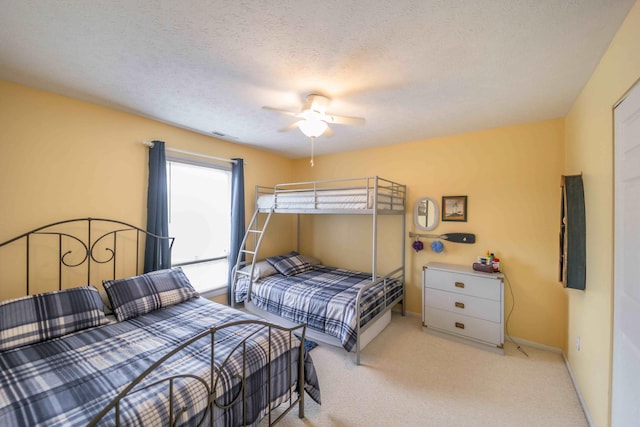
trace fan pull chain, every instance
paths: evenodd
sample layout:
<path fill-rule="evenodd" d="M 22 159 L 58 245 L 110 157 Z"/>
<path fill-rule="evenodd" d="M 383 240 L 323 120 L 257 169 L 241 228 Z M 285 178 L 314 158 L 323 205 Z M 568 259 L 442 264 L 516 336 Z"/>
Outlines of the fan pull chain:
<path fill-rule="evenodd" d="M 314 145 L 315 137 L 311 137 L 311 156 L 310 163 L 311 167 L 314 167 Z"/>

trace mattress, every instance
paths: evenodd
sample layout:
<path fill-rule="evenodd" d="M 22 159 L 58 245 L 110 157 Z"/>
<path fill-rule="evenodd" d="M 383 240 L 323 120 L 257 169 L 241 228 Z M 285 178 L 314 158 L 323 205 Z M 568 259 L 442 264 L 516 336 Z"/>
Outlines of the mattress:
<path fill-rule="evenodd" d="M 319 190 L 315 191 L 280 191 L 275 194 L 262 195 L 258 198 L 257 205 L 258 209 L 264 210 L 273 208 L 287 210 L 360 210 L 373 209 L 375 193 L 373 189 L 358 188 L 360 189 Z M 403 198 L 399 195 L 394 195 L 378 192 L 377 198 L 376 209 L 381 210 L 404 211 Z"/>
<path fill-rule="evenodd" d="M 348 351 L 352 350 L 357 340 L 357 312 L 356 301 L 359 290 L 371 282 L 371 274 L 319 265 L 315 265 L 312 270 L 291 276 L 276 274 L 259 279 L 252 286 L 251 302 L 258 308 L 270 312 L 296 324 L 303 323 L 307 324 L 307 328 L 321 332 L 339 339 L 344 349 Z M 384 283 L 380 283 L 363 292 L 361 327 L 403 295 L 403 283 L 396 278 Z M 236 301 L 243 301 L 247 298 L 248 280 L 244 278 L 238 280 L 236 288 Z"/>

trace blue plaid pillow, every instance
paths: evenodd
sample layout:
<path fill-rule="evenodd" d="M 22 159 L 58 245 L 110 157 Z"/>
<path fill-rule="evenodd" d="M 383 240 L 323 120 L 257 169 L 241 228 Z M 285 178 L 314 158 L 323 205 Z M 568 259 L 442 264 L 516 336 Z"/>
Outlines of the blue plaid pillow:
<path fill-rule="evenodd" d="M 109 322 L 104 313 L 104 307 L 98 291 L 92 285 L 75 288 L 39 294 L 6 301 L 0 303 L 0 351 L 6 350 L 58 337 L 87 328 L 103 325 Z"/>
<path fill-rule="evenodd" d="M 114 280 L 104 281 L 103 284 L 117 319 L 122 321 L 200 296 L 192 286 L 181 268 L 172 269 L 160 270 L 129 278 Z"/>
<path fill-rule="evenodd" d="M 292 250 L 289 254 L 276 256 L 267 258 L 265 259 L 281 274 L 288 276 L 293 276 L 313 269 L 312 265 L 296 252 Z"/>

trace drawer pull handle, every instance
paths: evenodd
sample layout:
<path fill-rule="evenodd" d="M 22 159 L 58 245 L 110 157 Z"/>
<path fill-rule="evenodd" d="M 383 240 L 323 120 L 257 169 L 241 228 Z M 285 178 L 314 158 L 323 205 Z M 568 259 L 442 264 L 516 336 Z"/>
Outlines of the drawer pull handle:
<path fill-rule="evenodd" d="M 465 327 L 465 325 L 464 324 L 459 322 L 455 322 L 455 327 L 457 328 L 464 329 Z"/>
<path fill-rule="evenodd" d="M 464 286 L 466 285 L 462 282 L 455 282 L 455 287 L 462 288 L 466 287 Z"/>
<path fill-rule="evenodd" d="M 463 309 L 465 308 L 465 304 L 460 302 L 455 302 L 455 307 Z"/>

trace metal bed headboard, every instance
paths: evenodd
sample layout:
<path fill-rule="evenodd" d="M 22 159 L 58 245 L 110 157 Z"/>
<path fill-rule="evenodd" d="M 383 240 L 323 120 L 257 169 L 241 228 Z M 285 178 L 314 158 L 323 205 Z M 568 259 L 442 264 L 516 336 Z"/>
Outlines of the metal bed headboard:
<path fill-rule="evenodd" d="M 39 244 L 38 237 L 49 236 L 55 237 L 56 242 L 47 242 L 47 256 L 57 258 L 58 268 L 57 274 L 58 290 L 63 289 L 63 273 L 68 269 L 86 269 L 87 284 L 91 283 L 91 271 L 101 265 L 111 265 L 111 274 L 109 278 L 114 279 L 118 278 L 118 249 L 128 255 L 132 248 L 135 255 L 135 268 L 136 275 L 142 273 L 140 258 L 146 242 L 150 239 L 154 239 L 158 242 L 167 241 L 170 254 L 174 241 L 174 237 L 159 236 L 138 227 L 121 221 L 108 219 L 88 217 L 61 221 L 42 226 L 1 243 L 0 248 L 2 248 L 21 241 L 25 242 L 26 265 L 25 278 L 26 295 L 30 294 L 31 267 L 33 262 L 33 246 Z M 158 251 L 156 257 L 160 256 Z"/>

